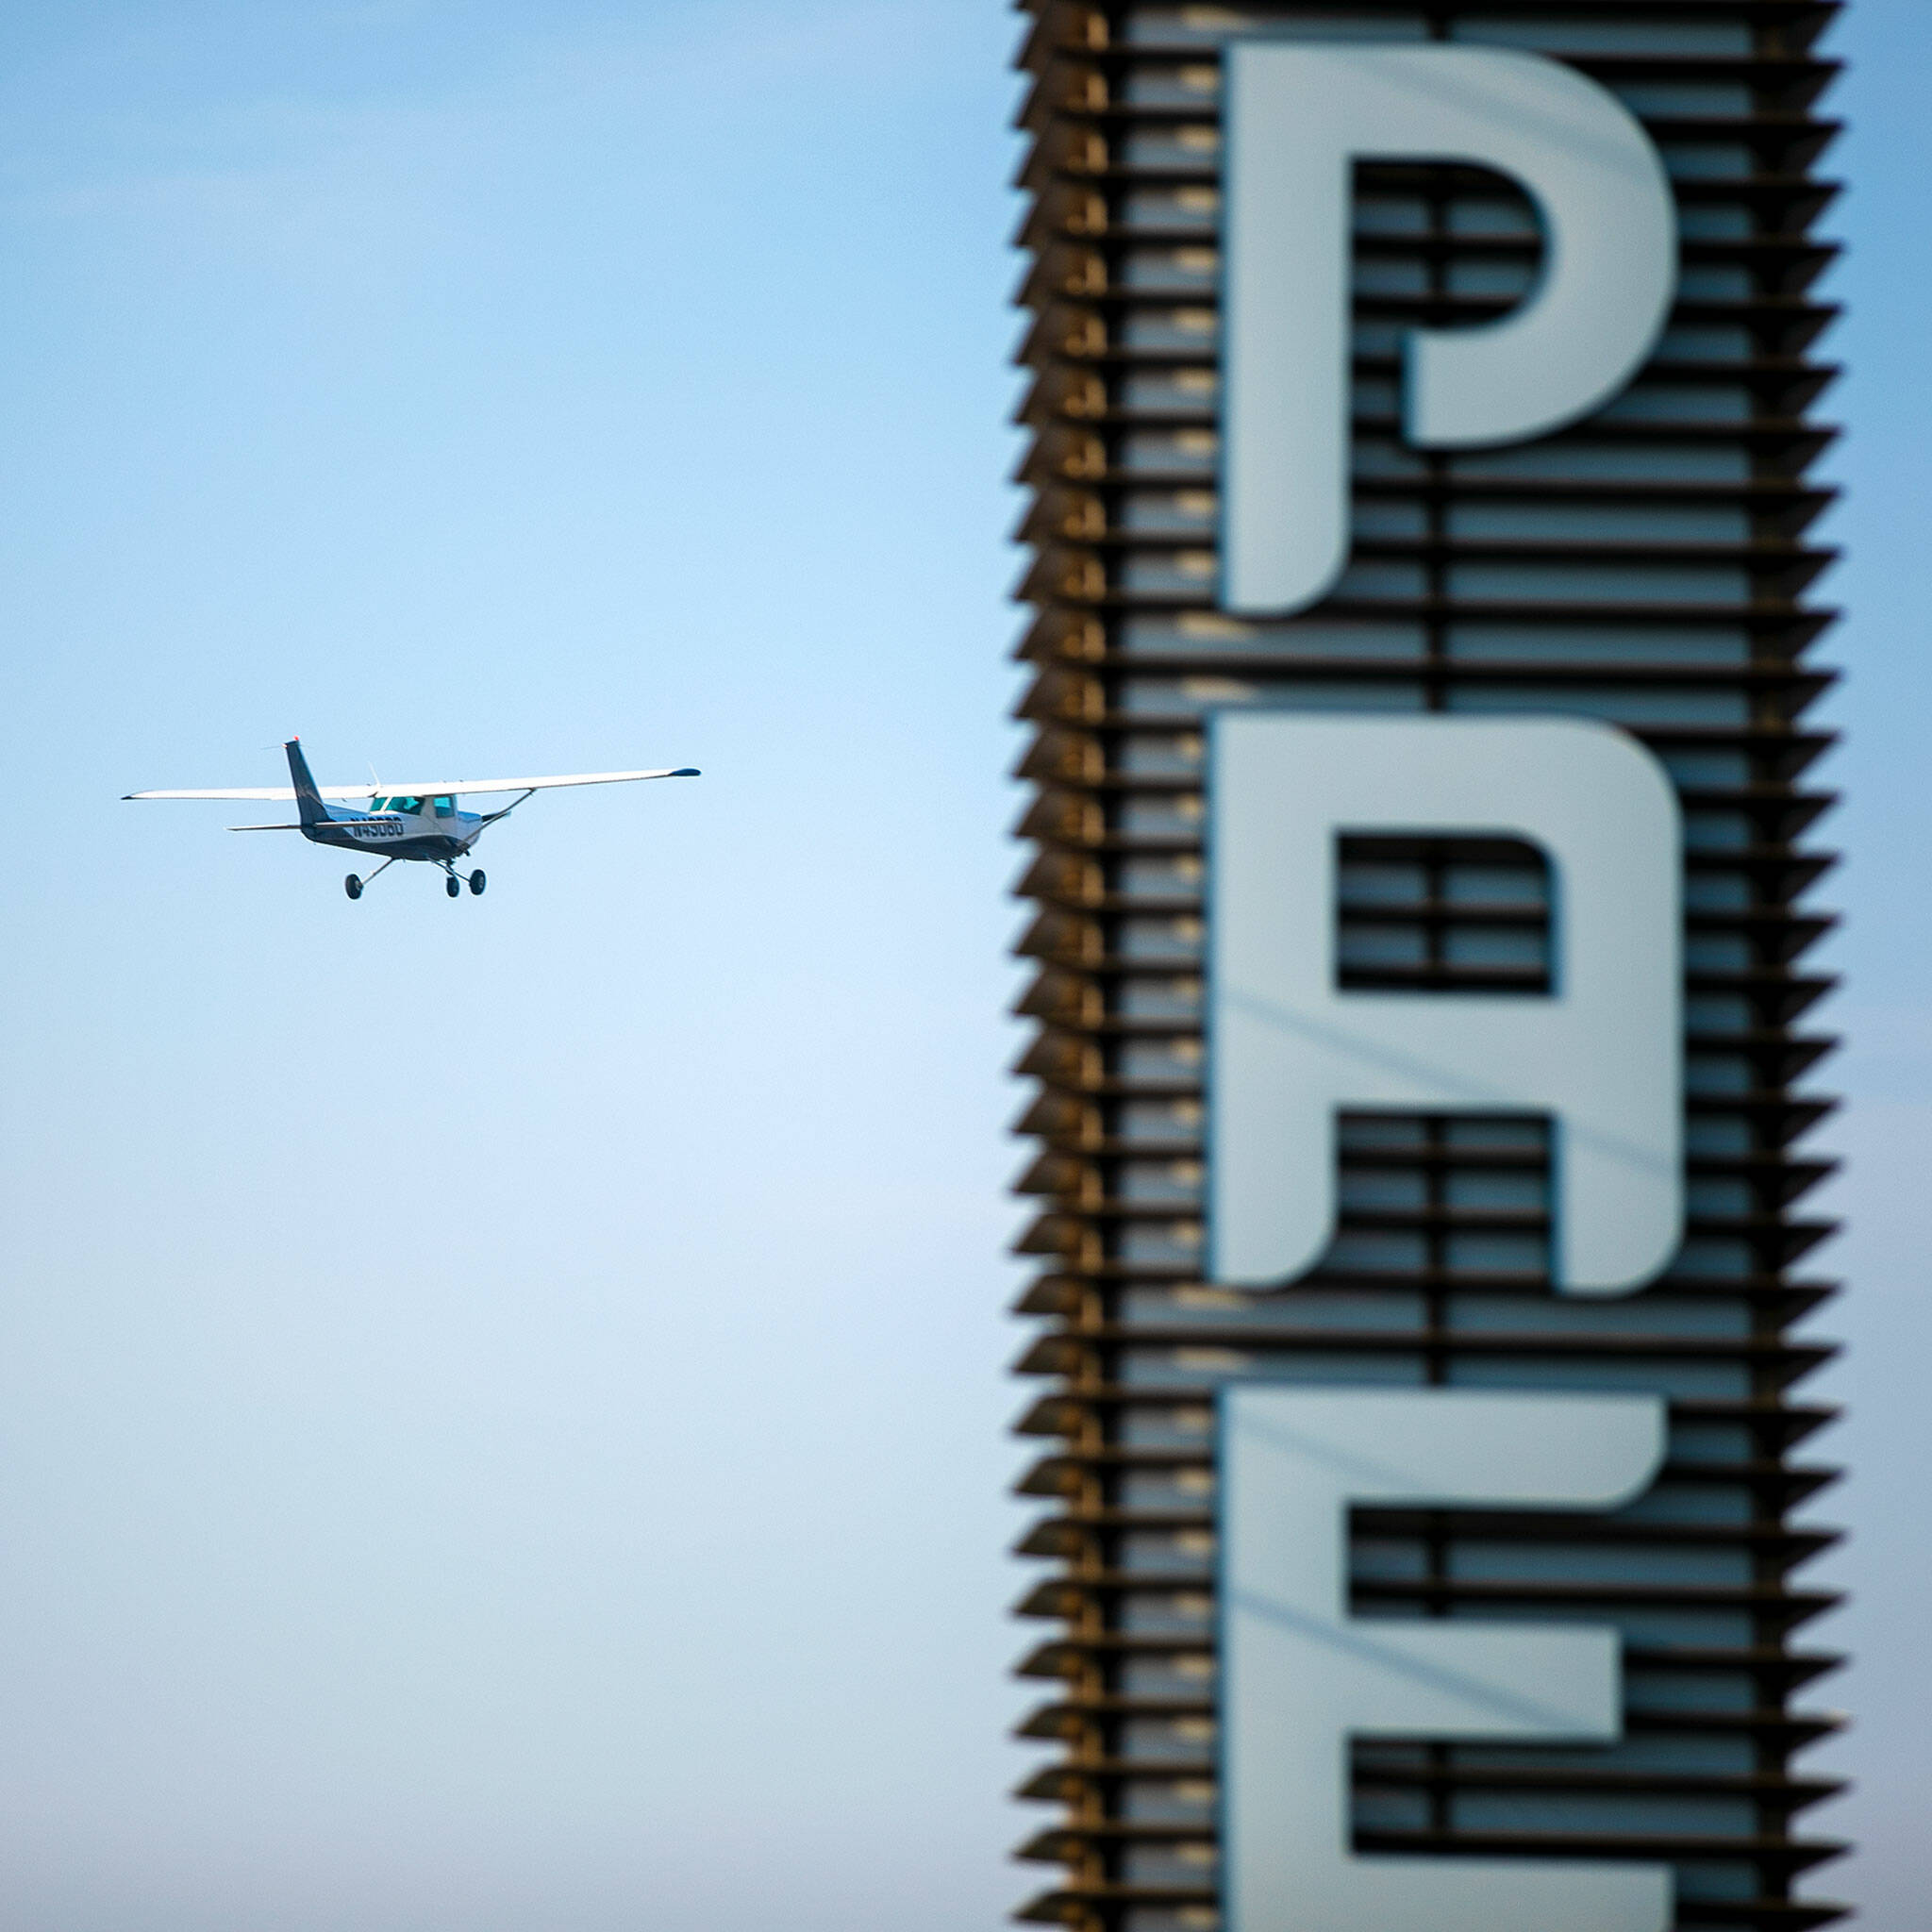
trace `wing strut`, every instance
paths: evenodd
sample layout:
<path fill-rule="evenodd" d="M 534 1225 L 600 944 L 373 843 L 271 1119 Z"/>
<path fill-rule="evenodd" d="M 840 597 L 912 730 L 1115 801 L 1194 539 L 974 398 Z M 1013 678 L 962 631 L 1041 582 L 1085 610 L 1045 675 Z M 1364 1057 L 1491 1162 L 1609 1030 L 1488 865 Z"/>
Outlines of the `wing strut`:
<path fill-rule="evenodd" d="M 525 789 L 510 805 L 496 811 L 481 816 L 481 825 L 487 826 L 507 816 L 531 796 L 535 795 L 536 787 Z"/>

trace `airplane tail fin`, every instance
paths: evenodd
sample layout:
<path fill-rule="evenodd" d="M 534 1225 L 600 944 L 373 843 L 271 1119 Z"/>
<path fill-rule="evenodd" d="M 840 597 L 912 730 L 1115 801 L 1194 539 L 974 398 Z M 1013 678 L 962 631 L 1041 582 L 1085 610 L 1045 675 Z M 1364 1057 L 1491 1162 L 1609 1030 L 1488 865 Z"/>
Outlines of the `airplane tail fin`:
<path fill-rule="evenodd" d="M 305 828 L 316 824 L 329 823 L 329 816 L 323 803 L 297 738 L 287 741 L 285 745 L 301 824 Z"/>

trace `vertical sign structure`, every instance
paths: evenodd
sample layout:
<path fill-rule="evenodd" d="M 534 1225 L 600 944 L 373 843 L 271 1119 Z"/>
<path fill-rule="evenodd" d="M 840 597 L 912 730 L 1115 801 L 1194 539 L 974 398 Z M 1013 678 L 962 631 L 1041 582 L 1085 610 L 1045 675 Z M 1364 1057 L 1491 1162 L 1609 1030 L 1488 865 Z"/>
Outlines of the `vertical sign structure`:
<path fill-rule="evenodd" d="M 1827 1478 L 1802 1445 L 1826 1417 L 1801 1387 L 1826 1351 L 1791 1329 L 1828 1292 L 1803 1258 L 1827 1230 L 1802 1205 L 1825 1168 L 1795 1146 L 1825 1108 L 1801 1083 L 1826 1045 L 1804 1022 L 1827 985 L 1805 962 L 1828 922 L 1800 902 L 1828 861 L 1806 838 L 1828 801 L 1807 778 L 1828 740 L 1805 720 L 1820 691 L 1817 519 L 1822 245 L 1825 0 L 1343 0 L 1199 6 L 1030 0 L 1027 106 L 1027 601 L 1028 988 L 1033 1281 L 1021 1306 L 1040 1325 L 1020 1367 L 1042 1384 L 1021 1426 L 1043 1450 L 1023 1487 L 1046 1506 L 1024 1547 L 1051 1565 L 1023 1607 L 1050 1626 L 1023 1668 L 1052 1689 L 1025 1729 L 1056 1749 L 1026 1794 L 1060 1808 L 1024 1855 L 1058 1870 L 1022 1915 L 1103 1932 L 1275 1932 L 1432 1924 L 1386 1902 L 1444 1872 L 1439 1923 L 1518 1932 L 1538 1885 L 1578 1903 L 1563 1924 L 1766 1931 L 1829 1923 L 1805 1876 L 1837 1849 L 1805 1831 L 1804 1811 L 1829 1791 L 1800 1757 L 1831 1725 L 1805 1691 L 1830 1665 L 1805 1632 L 1829 1601 L 1801 1573 L 1826 1540 L 1791 1514 Z M 1593 721 L 1662 769 L 1681 947 L 1668 1006 L 1681 1118 L 1633 1098 L 1630 1171 L 1665 1146 L 1680 1167 L 1641 1197 L 1651 1233 L 1573 1202 L 1591 1091 L 1557 1040 L 1541 1070 L 1505 1051 L 1444 1076 L 1413 1026 L 1368 1080 L 1329 1049 L 1356 1013 L 1562 1000 L 1579 969 L 1575 866 L 1617 864 L 1512 808 L 1463 824 L 1337 804 L 1293 919 L 1270 914 L 1264 871 L 1232 938 L 1223 790 L 1241 784 L 1268 824 L 1268 748 L 1230 730 L 1265 711 L 1337 721 Z M 1521 333 L 1521 425 L 1503 429 L 1516 377 L 1452 338 L 1525 314 L 1619 219 L 1542 164 L 1549 127 L 1621 101 L 1667 176 L 1676 274 L 1625 304 L 1659 303 L 1574 380 L 1556 363 L 1606 299 L 1584 279 L 1574 325 Z M 1378 115 L 1345 156 L 1344 328 L 1297 308 L 1283 321 L 1296 390 L 1267 358 L 1271 320 L 1339 285 L 1325 260 L 1228 260 L 1234 228 L 1266 236 L 1254 181 L 1230 182 L 1234 86 L 1256 45 L 1340 52 L 1337 80 L 1279 119 L 1275 162 Z M 1321 1121 L 1271 1119 L 1267 1080 L 1236 1093 L 1215 1057 L 1231 946 L 1263 962 L 1299 948 L 1326 1017 L 1296 1048 L 1340 1097 Z M 1638 1485 L 1566 1475 L 1479 1407 L 1514 1398 L 1545 1434 L 1608 1403 L 1651 1403 L 1660 1461 Z M 1518 162 L 1494 138 L 1493 60 L 1448 89 L 1349 50 L 1510 49 L 1593 87 L 1502 79 L 1540 118 Z M 1332 181 L 1261 181 L 1315 255 Z M 1296 784 L 1361 780 L 1360 758 L 1309 739 Z M 1224 406 L 1237 385 L 1274 413 L 1230 453 Z M 1300 1219 L 1273 1211 L 1267 1174 L 1314 1144 L 1326 1174 L 1279 1175 Z M 1655 216 L 1636 170 L 1624 236 L 1640 269 Z M 1445 1659 L 1429 1699 L 1391 1688 L 1401 1657 Z M 1311 1212 L 1331 1234 L 1314 1260 L 1268 1286 L 1271 1259 L 1300 1253 Z M 1642 1254 L 1666 1225 L 1664 1258 L 1633 1286 L 1612 1248 Z M 1298 1555 L 1296 1509 L 1346 1545 Z M 1333 1791 L 1323 1784 L 1314 1724 L 1337 1730 Z M 1587 1671 L 1563 1663 L 1591 1632 L 1612 1646 Z M 1458 1657 L 1489 1659 L 1475 1690 L 1451 1682 Z M 1631 142 L 1572 141 L 1623 167 Z M 1342 365 L 1324 392 L 1324 327 Z M 1348 1668 L 1309 1674 L 1324 1642 Z M 1387 105 L 1415 79 L 1414 118 Z"/>

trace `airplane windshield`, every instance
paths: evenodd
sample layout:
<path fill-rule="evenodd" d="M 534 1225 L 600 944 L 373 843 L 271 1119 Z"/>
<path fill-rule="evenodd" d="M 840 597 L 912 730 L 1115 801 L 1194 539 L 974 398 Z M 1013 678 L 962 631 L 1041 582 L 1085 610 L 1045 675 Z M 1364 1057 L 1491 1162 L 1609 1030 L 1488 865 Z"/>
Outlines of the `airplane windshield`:
<path fill-rule="evenodd" d="M 431 801 L 436 817 L 453 816 L 455 812 L 455 801 L 453 796 L 444 795 L 436 797 Z"/>

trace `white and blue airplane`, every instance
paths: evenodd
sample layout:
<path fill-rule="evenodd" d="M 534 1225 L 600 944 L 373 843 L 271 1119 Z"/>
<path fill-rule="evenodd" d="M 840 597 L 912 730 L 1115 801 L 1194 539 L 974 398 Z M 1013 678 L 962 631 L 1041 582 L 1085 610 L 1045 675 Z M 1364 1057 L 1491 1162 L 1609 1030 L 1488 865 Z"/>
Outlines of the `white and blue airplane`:
<path fill-rule="evenodd" d="M 376 875 L 399 859 L 430 862 L 444 870 L 447 895 L 459 898 L 465 876 L 456 871 L 485 831 L 540 790 L 701 775 L 695 768 L 629 771 L 503 779 L 415 781 L 407 784 L 317 787 L 297 738 L 285 744 L 293 787 L 147 791 L 124 795 L 128 799 L 197 799 L 295 802 L 298 811 L 297 823 L 227 827 L 232 831 L 299 830 L 310 842 L 383 856 L 381 863 L 364 878 L 352 871 L 343 881 L 347 897 L 356 901 Z M 499 810 L 481 814 L 459 809 L 460 793 L 511 793 L 523 794 Z M 471 893 L 481 894 L 487 885 L 484 871 L 475 868 L 466 875 Z M 369 798 L 368 810 L 345 808 L 327 801 Z"/>

